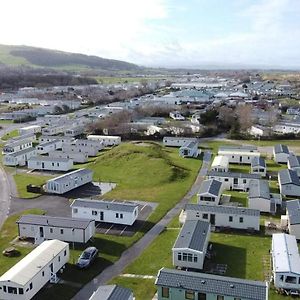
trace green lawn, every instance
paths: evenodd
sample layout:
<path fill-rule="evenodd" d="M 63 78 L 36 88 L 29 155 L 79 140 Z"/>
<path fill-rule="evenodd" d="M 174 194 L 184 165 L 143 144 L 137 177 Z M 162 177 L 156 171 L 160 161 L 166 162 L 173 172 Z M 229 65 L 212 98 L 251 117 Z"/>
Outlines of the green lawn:
<path fill-rule="evenodd" d="M 250 166 L 251 165 L 241 164 L 234 164 L 230 163 L 229 166 L 229 171 L 232 172 L 243 173 L 247 173 L 249 174 L 251 169 Z"/>
<path fill-rule="evenodd" d="M 231 195 L 230 203 L 231 202 L 237 202 L 241 203 L 243 207 L 248 207 L 248 193 L 246 192 L 234 191 L 226 190 L 222 192 L 224 193 L 223 194 Z"/>
<path fill-rule="evenodd" d="M 0 120 L 0 125 L 3 124 L 13 124 L 13 121 L 11 120 Z"/>
<path fill-rule="evenodd" d="M 10 132 L 6 134 L 1 137 L 2 140 L 6 141 L 12 138 L 19 136 L 19 132 L 18 129 L 14 129 L 16 130 L 13 130 Z"/>
<path fill-rule="evenodd" d="M 26 187 L 30 184 L 37 185 L 41 185 L 45 184 L 47 180 L 48 180 L 54 177 L 50 176 L 43 176 L 33 175 L 25 173 L 19 173 L 13 176 L 17 187 L 19 197 L 28 199 L 33 198 L 40 196 L 40 194 L 33 193 L 27 192 Z"/>
<path fill-rule="evenodd" d="M 266 160 L 267 168 L 267 172 L 279 172 L 279 171 L 287 168 L 287 166 L 283 164 L 279 164 L 277 163 L 273 160 Z"/>
<path fill-rule="evenodd" d="M 10 246 L 11 246 L 10 243 L 18 234 L 17 226 L 15 222 L 19 219 L 20 215 L 27 214 L 43 214 L 44 212 L 43 210 L 37 209 L 31 209 L 23 212 L 19 214 L 14 215 L 7 218 L 0 232 L 0 267 L 1 265 L 0 272 L 0 276 L 4 273 L 9 269 L 32 250 L 32 248 L 18 247 L 15 248 L 20 252 L 20 256 L 16 257 L 5 257 L 2 255 L 2 251 L 6 248 Z"/>

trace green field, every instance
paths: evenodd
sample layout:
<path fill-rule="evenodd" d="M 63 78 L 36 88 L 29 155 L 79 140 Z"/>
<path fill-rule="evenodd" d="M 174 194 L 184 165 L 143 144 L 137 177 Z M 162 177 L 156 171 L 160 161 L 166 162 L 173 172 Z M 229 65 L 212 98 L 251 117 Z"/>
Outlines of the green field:
<path fill-rule="evenodd" d="M 240 204 L 244 207 L 248 207 L 248 193 L 246 192 L 234 191 L 224 190 L 222 194 L 232 195 L 231 196 L 230 202 L 235 202 L 242 203 Z"/>
<path fill-rule="evenodd" d="M 6 134 L 1 137 L 2 140 L 6 141 L 12 138 L 19 136 L 19 132 L 18 129 L 14 129 L 16 130 L 13 130 L 10 132 Z"/>
<path fill-rule="evenodd" d="M 33 198 L 40 196 L 40 194 L 33 193 L 27 192 L 27 188 L 26 190 L 27 185 L 31 184 L 40 186 L 41 185 L 45 184 L 47 180 L 48 180 L 54 177 L 50 176 L 43 176 L 33 175 L 25 173 L 19 173 L 13 176 L 15 181 L 18 192 L 19 197 L 28 199 Z"/>

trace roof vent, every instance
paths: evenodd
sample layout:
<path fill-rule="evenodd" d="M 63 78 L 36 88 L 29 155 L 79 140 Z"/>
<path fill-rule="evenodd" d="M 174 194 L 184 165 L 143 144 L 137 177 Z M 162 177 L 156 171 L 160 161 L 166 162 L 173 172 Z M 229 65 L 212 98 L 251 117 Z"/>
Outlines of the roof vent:
<path fill-rule="evenodd" d="M 201 280 L 201 284 L 205 284 L 207 282 L 205 280 Z"/>
<path fill-rule="evenodd" d="M 232 284 L 230 284 L 230 288 L 234 288 L 234 285 Z"/>

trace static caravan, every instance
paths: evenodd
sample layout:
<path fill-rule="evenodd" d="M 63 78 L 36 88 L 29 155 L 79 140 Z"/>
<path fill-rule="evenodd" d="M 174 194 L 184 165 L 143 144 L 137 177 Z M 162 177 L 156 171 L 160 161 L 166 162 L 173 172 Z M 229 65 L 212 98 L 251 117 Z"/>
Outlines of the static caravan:
<path fill-rule="evenodd" d="M 25 149 L 32 148 L 32 142 L 28 140 L 25 139 L 24 141 L 22 140 L 15 141 L 11 143 L 7 144 L 3 147 L 3 154 L 5 154 L 17 152 Z"/>
<path fill-rule="evenodd" d="M 54 217 L 42 215 L 24 215 L 16 222 L 18 226 L 18 233 L 19 237 L 33 238 L 36 244 L 39 244 L 45 240 L 51 240 L 56 239 L 68 242 L 87 243 L 93 236 L 95 232 L 95 220 L 80 219 L 70 218 Z"/>
<path fill-rule="evenodd" d="M 88 300 L 133 300 L 136 298 L 134 298 L 132 290 L 116 285 L 102 285 L 96 290 Z"/>
<path fill-rule="evenodd" d="M 220 172 L 228 172 L 229 168 L 229 158 L 226 156 L 221 156 L 219 155 L 214 158 L 214 159 L 211 166 L 211 171 Z"/>
<path fill-rule="evenodd" d="M 182 268 L 193 269 L 203 269 L 204 262 L 207 250 L 207 248 L 210 236 L 210 223 L 206 221 L 194 220 L 187 220 L 182 227 L 175 243 L 172 249 L 173 257 L 173 266 Z"/>
<path fill-rule="evenodd" d="M 288 169 L 292 170 L 297 172 L 298 178 L 300 175 L 300 156 L 297 156 L 293 154 L 291 154 L 288 156 L 288 160 L 287 163 Z"/>
<path fill-rule="evenodd" d="M 62 145 L 62 142 L 59 140 L 54 140 L 52 141 L 41 143 L 36 147 L 38 155 L 39 154 L 47 154 L 52 151 L 54 151 L 58 149 L 61 149 Z"/>
<path fill-rule="evenodd" d="M 88 135 L 87 138 L 88 140 L 92 140 L 100 142 L 104 147 L 116 146 L 120 144 L 121 144 L 121 137 L 119 136 L 115 136 L 97 135 Z"/>
<path fill-rule="evenodd" d="M 252 180 L 250 183 L 248 197 L 248 206 L 253 209 L 257 209 L 261 212 L 265 212 L 275 214 L 277 210 L 277 206 L 278 207 L 282 205 L 282 198 L 280 194 L 272 194 L 271 195 L 268 181 L 264 180 Z"/>
<path fill-rule="evenodd" d="M 31 142 L 35 142 L 36 140 L 36 135 L 32 133 L 27 133 L 29 134 L 26 134 L 18 136 L 12 138 L 7 141 L 7 144 L 18 141 L 22 141 L 24 142 L 26 141 Z"/>
<path fill-rule="evenodd" d="M 84 163 L 88 161 L 88 155 L 84 153 L 80 152 L 73 152 L 57 151 L 52 151 L 48 153 L 49 157 L 58 158 L 65 158 L 73 160 L 74 163 Z"/>
<path fill-rule="evenodd" d="M 300 181 L 296 171 L 286 169 L 278 172 L 278 180 L 280 189 L 280 193 L 284 196 L 291 196 L 300 197 Z"/>
<path fill-rule="evenodd" d="M 254 157 L 251 162 L 251 173 L 255 174 L 259 174 L 264 177 L 266 176 L 267 170 L 265 159 L 261 157 Z"/>
<path fill-rule="evenodd" d="M 258 151 L 249 149 L 244 147 L 235 147 L 237 148 L 231 147 L 221 147 L 218 151 L 218 155 L 224 156 L 228 157 L 230 163 L 247 164 L 251 164 L 252 159 L 256 157 L 260 157 L 260 153 Z"/>
<path fill-rule="evenodd" d="M 169 113 L 170 118 L 174 119 L 175 120 L 184 121 L 185 119 L 184 115 L 183 117 L 182 114 L 180 112 L 176 111 L 172 112 Z"/>
<path fill-rule="evenodd" d="M 42 135 L 49 135 L 51 136 L 59 134 L 64 132 L 65 128 L 65 125 L 58 125 L 54 126 L 49 126 L 42 129 Z"/>
<path fill-rule="evenodd" d="M 286 145 L 278 144 L 274 146 L 273 151 L 273 156 L 276 163 L 287 163 L 288 159 L 288 158 L 290 154 L 288 147 Z"/>
<path fill-rule="evenodd" d="M 242 207 L 238 207 L 221 205 L 216 206 L 199 204 L 186 204 L 184 212 L 185 212 L 186 220 L 200 220 L 209 221 L 211 225 L 216 227 L 223 228 L 229 228 L 247 230 L 253 230 L 260 231 L 260 214 L 259 210 Z"/>
<path fill-rule="evenodd" d="M 28 161 L 28 168 L 31 169 L 43 170 L 56 171 L 68 171 L 73 168 L 73 162 L 71 159 L 61 158 L 57 158 L 42 156 L 34 156 L 36 157 L 31 157 Z"/>
<path fill-rule="evenodd" d="M 198 194 L 197 193 L 198 203 L 199 203 L 211 205 L 217 205 L 219 204 L 222 192 L 222 182 L 218 181 L 214 179 L 209 179 L 203 181 L 200 187 Z"/>
<path fill-rule="evenodd" d="M 136 221 L 139 212 L 138 208 L 138 204 L 127 202 L 106 201 L 102 200 L 80 199 L 76 199 L 71 203 L 72 215 L 73 218 L 84 218 L 93 219 L 98 222 L 103 222 L 117 224 L 127 225 L 131 225 Z"/>
<path fill-rule="evenodd" d="M 181 137 L 164 137 L 163 140 L 163 144 L 164 146 L 177 147 L 181 147 L 190 142 L 195 142 L 199 141 L 195 138 Z"/>
<path fill-rule="evenodd" d="M 62 146 L 62 151 L 68 153 L 73 153 L 71 152 L 78 153 L 83 153 L 89 156 L 93 156 L 91 157 L 97 156 L 98 152 L 98 148 L 93 147 L 89 146 L 82 146 L 80 145 L 63 143 Z"/>
<path fill-rule="evenodd" d="M 57 273 L 64 268 L 69 259 L 69 244 L 58 240 L 52 240 L 48 241 L 45 241 L 26 256 L 0 277 L 0 299 L 5 300 L 31 300 L 48 282 L 55 283 L 58 281 Z"/>
<path fill-rule="evenodd" d="M 85 129 L 84 126 L 79 125 L 77 126 L 73 126 L 68 128 L 64 131 L 64 135 L 67 136 L 73 137 L 78 136 L 84 133 Z"/>
<path fill-rule="evenodd" d="M 37 125 L 30 125 L 32 126 L 28 126 L 20 128 L 19 127 L 19 132 L 20 136 L 22 136 L 28 134 L 34 134 L 41 133 L 41 126 Z"/>
<path fill-rule="evenodd" d="M 74 189 L 84 185 L 85 184 L 92 182 L 93 175 L 93 171 L 92 171 L 88 169 L 79 169 L 52 179 L 48 180 L 45 185 L 45 191 L 49 193 L 59 194 L 63 194 Z"/>
<path fill-rule="evenodd" d="M 300 240 L 300 200 L 289 200 L 291 201 L 286 201 L 286 214 L 287 226 L 290 234 L 295 236 L 297 240 Z"/>
<path fill-rule="evenodd" d="M 39 137 L 39 143 L 49 142 L 55 140 L 59 140 L 63 143 L 71 143 L 75 141 L 75 138 L 74 137 L 60 136 L 55 136 L 43 135 Z"/>
<path fill-rule="evenodd" d="M 30 158 L 36 156 L 37 154 L 37 153 L 36 149 L 32 147 L 33 148 L 28 148 L 23 150 L 12 153 L 7 154 L 3 156 L 3 164 L 7 166 L 25 166 Z"/>
<path fill-rule="evenodd" d="M 163 268 L 159 270 L 155 284 L 157 287 L 157 300 L 163 300 L 167 299 L 172 300 L 190 299 L 199 300 L 247 300 L 268 300 L 268 284 L 265 282 L 248 280 L 242 279 L 197 272 L 188 272 L 181 270 L 169 269 Z"/>
<path fill-rule="evenodd" d="M 272 235 L 272 270 L 273 274 L 274 286 L 279 289 L 292 290 L 296 290 L 300 291 L 300 261 L 299 252 L 295 236 L 283 233 L 277 233 Z"/>
<path fill-rule="evenodd" d="M 45 115 L 44 118 L 43 117 L 45 123 L 50 124 L 55 124 L 53 125 L 60 123 L 60 124 L 64 124 L 68 122 L 69 122 L 69 115 L 67 114 L 63 114 L 61 115 Z"/>
<path fill-rule="evenodd" d="M 222 182 L 222 189 L 229 190 L 233 190 L 248 191 L 249 189 L 250 181 L 254 179 L 261 179 L 261 175 L 257 174 L 242 173 L 224 172 L 217 172 L 211 171 L 209 172 L 208 173 L 208 178 L 211 179 L 215 179 Z"/>
<path fill-rule="evenodd" d="M 179 151 L 179 155 L 182 157 L 194 157 L 194 158 L 198 157 L 199 153 L 199 148 L 198 150 L 199 143 L 196 141 L 190 141 L 192 142 L 188 142 L 181 147 L 180 147 Z"/>
<path fill-rule="evenodd" d="M 99 151 L 103 149 L 105 147 L 97 141 L 93 140 L 83 139 L 78 139 L 76 140 L 75 140 L 73 144 L 74 144 L 78 146 L 87 147 L 91 147 L 97 149 Z"/>

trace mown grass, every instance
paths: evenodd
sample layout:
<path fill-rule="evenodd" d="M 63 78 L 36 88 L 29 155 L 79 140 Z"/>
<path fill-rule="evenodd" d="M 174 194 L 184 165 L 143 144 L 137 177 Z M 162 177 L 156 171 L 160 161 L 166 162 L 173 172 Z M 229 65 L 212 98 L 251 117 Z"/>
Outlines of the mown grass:
<path fill-rule="evenodd" d="M 12 138 L 19 136 L 19 132 L 18 129 L 14 129 L 16 130 L 13 130 L 8 133 L 7 133 L 0 138 L 5 141 L 6 141 Z"/>
<path fill-rule="evenodd" d="M 223 194 L 231 195 L 230 202 L 236 202 L 241 203 L 243 207 L 248 207 L 248 194 L 247 192 L 233 191 L 232 191 L 227 190 L 223 191 Z"/>
<path fill-rule="evenodd" d="M 15 181 L 19 197 L 27 199 L 35 198 L 41 195 L 36 193 L 27 192 L 27 185 L 31 184 L 40 186 L 41 185 L 45 184 L 47 180 L 48 180 L 54 177 L 50 176 L 43 176 L 33 175 L 25 173 L 18 173 L 20 174 L 16 174 L 13 176 Z"/>
<path fill-rule="evenodd" d="M 229 166 L 229 170 L 230 172 L 243 173 L 247 173 L 249 174 L 251 170 L 250 164 L 234 164 L 230 163 Z"/>

